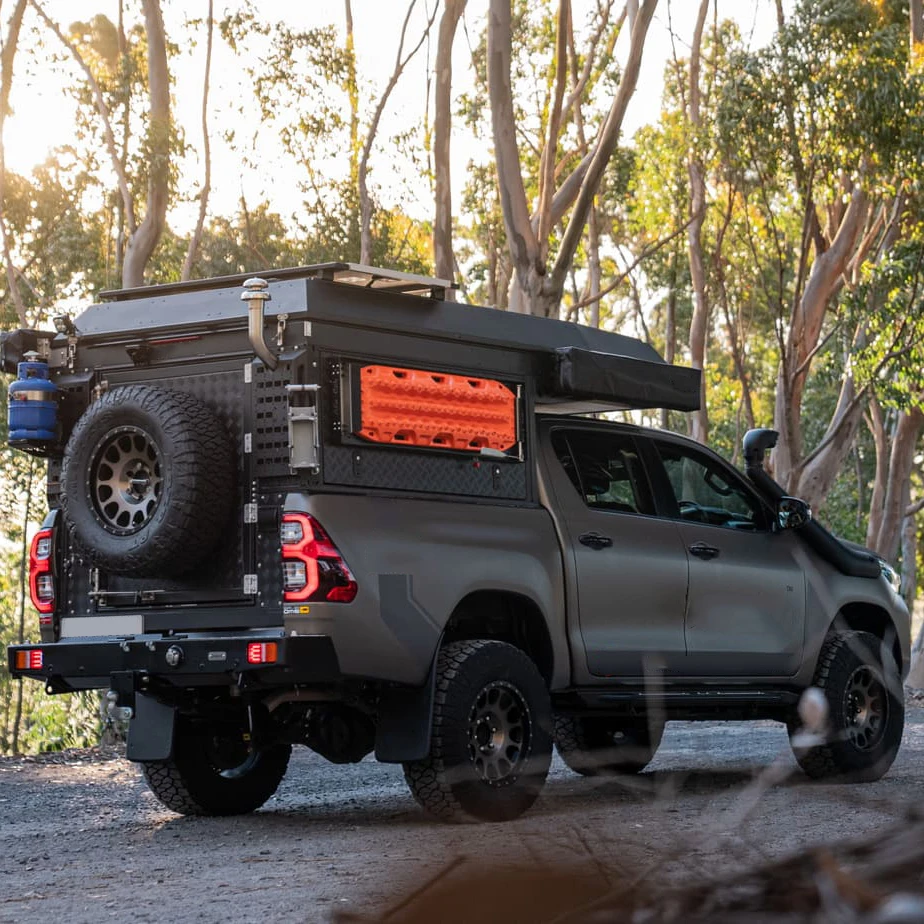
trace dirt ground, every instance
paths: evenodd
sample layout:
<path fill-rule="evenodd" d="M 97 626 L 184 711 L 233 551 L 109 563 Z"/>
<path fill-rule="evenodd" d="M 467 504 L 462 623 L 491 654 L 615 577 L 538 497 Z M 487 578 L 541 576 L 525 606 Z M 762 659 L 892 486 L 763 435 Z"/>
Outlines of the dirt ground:
<path fill-rule="evenodd" d="M 171 814 L 156 802 L 133 765 L 115 757 L 75 751 L 43 758 L 0 760 L 0 922 L 212 922 L 326 922 L 339 913 L 373 914 L 453 863 L 476 864 L 500 860 L 568 862 L 605 881 L 643 876 L 653 881 L 676 883 L 718 875 L 813 844 L 884 830 L 924 799 L 924 707 L 910 706 L 902 750 L 891 772 L 879 783 L 855 786 L 811 783 L 796 770 L 783 727 L 774 723 L 671 723 L 651 769 L 631 780 L 589 781 L 573 775 L 556 759 L 543 797 L 528 815 L 513 824 L 448 826 L 429 820 L 408 795 L 400 768 L 371 762 L 337 767 L 299 748 L 277 795 L 258 814 L 234 819 L 187 819 Z M 471 895 L 471 919 L 487 924 L 502 917 L 481 896 Z M 772 775 L 786 778 L 763 792 Z"/>

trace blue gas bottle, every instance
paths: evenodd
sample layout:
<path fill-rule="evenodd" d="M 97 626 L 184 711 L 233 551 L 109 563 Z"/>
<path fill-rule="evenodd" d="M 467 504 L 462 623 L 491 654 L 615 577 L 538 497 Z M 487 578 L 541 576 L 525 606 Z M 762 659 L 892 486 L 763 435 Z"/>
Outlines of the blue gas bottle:
<path fill-rule="evenodd" d="M 25 355 L 27 361 L 18 364 L 18 378 L 10 385 L 8 390 L 9 412 L 8 420 L 10 445 L 53 443 L 57 438 L 57 406 L 58 388 L 49 378 L 48 363 L 40 359 L 38 353 L 28 351 Z"/>

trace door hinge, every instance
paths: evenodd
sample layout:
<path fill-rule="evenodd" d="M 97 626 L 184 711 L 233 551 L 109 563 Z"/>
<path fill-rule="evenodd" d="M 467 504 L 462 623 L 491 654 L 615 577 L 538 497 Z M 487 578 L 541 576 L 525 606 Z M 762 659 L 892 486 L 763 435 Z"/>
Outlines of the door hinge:
<path fill-rule="evenodd" d="M 255 503 L 246 503 L 244 506 L 244 524 L 253 524 L 257 522 L 258 514 L 258 505 Z"/>
<path fill-rule="evenodd" d="M 258 576 L 255 574 L 245 574 L 243 577 L 243 590 L 244 594 L 251 595 L 258 593 Z"/>

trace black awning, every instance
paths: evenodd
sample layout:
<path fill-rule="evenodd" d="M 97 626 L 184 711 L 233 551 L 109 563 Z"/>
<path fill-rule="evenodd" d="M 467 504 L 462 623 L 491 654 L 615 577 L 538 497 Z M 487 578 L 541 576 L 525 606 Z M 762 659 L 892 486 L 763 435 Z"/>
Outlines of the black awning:
<path fill-rule="evenodd" d="M 553 373 L 547 387 L 549 396 L 611 402 L 615 405 L 631 408 L 663 408 L 684 411 L 697 410 L 700 406 L 700 390 L 701 372 L 695 369 L 670 365 L 662 361 L 651 361 L 571 347 L 555 349 Z"/>

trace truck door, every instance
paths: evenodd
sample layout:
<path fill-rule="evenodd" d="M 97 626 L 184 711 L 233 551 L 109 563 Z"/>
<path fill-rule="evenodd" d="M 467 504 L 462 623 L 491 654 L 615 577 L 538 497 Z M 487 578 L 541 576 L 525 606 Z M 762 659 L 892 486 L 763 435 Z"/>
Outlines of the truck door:
<path fill-rule="evenodd" d="M 653 497 L 633 433 L 602 427 L 552 426 L 549 439 L 554 459 L 549 462 L 552 483 L 561 513 L 559 523 L 566 536 L 566 570 L 576 586 L 579 633 L 586 655 L 587 672 L 594 677 L 641 677 L 651 672 L 678 673 L 686 662 L 683 621 L 688 579 L 687 559 L 676 523 L 656 516 Z"/>
<path fill-rule="evenodd" d="M 655 438 L 653 444 L 663 467 L 663 475 L 654 463 L 649 467 L 661 502 L 667 504 L 666 513 L 677 521 L 688 556 L 690 580 L 685 626 L 690 676 L 790 676 L 800 667 L 804 640 L 805 576 L 799 557 L 805 553 L 793 532 L 774 532 L 771 528 L 771 514 L 739 474 L 719 459 L 679 441 Z M 660 479 L 664 479 L 663 491 L 658 490 Z"/>

